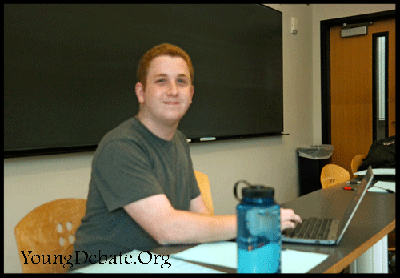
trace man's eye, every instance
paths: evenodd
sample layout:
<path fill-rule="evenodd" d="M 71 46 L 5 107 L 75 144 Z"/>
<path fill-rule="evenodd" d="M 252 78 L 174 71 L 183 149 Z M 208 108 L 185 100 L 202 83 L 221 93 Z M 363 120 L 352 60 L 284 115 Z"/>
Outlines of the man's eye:
<path fill-rule="evenodd" d="M 166 81 L 165 79 L 159 79 L 155 81 L 158 83 L 162 83 Z"/>

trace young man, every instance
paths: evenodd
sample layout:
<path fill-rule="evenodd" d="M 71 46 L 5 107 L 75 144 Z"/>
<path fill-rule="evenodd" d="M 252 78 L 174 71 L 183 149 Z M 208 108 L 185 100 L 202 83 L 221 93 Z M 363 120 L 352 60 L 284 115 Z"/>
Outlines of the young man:
<path fill-rule="evenodd" d="M 193 82 L 194 72 L 189 56 L 179 47 L 168 44 L 162 44 L 148 51 L 140 61 L 138 71 L 138 82 L 134 88 L 140 105 L 138 114 L 104 136 L 94 155 L 85 217 L 77 231 L 74 247 L 77 265 L 73 268 L 81 267 L 99 261 L 102 254 L 108 257 L 126 253 L 134 249 L 148 251 L 162 244 L 201 243 L 232 239 L 236 237 L 237 229 L 236 215 L 215 216 L 209 213 L 201 197 L 195 176 L 188 145 L 185 136 L 177 130 L 179 122 L 190 106 L 194 92 Z M 294 226 L 294 223 L 302 220 L 289 209 L 281 209 L 282 229 Z"/>

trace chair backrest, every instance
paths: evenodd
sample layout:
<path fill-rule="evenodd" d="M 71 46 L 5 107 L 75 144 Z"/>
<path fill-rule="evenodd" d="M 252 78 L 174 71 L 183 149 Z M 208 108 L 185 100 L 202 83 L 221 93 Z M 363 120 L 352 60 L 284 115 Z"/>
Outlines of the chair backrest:
<path fill-rule="evenodd" d="M 364 155 L 355 155 L 351 162 L 351 170 L 354 177 L 356 177 L 358 176 L 353 174 L 356 173 L 358 171 L 358 167 L 362 164 L 364 158 L 365 160 L 366 156 Z"/>
<path fill-rule="evenodd" d="M 17 225 L 14 230 L 23 272 L 26 273 L 64 273 L 69 269 L 68 258 L 72 264 L 73 260 L 69 258 L 73 250 L 74 235 L 85 213 L 86 207 L 86 199 L 58 199 L 42 205 L 29 212 Z"/>
<path fill-rule="evenodd" d="M 195 172 L 195 176 L 198 183 L 202 198 L 206 206 L 213 216 L 214 212 L 214 209 L 211 195 L 210 186 L 209 180 L 207 175 L 203 174 L 204 173 L 197 171 L 193 171 Z"/>
<path fill-rule="evenodd" d="M 324 189 L 339 183 L 342 183 L 347 181 L 350 180 L 350 173 L 345 169 L 337 165 L 333 164 L 327 164 L 322 168 L 320 180 L 321 180 L 322 188 Z"/>

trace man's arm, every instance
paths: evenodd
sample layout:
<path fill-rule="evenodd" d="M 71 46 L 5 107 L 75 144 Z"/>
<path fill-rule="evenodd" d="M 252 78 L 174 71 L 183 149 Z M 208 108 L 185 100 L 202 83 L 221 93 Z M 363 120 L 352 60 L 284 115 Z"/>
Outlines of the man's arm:
<path fill-rule="evenodd" d="M 124 208 L 131 217 L 160 244 L 202 243 L 224 240 L 228 240 L 236 237 L 237 231 L 237 221 L 235 215 L 216 216 L 206 215 L 191 211 L 182 211 L 174 209 L 165 195 L 161 194 L 159 195 L 154 195 L 127 205 Z M 200 209 L 195 207 L 199 204 L 198 200 L 191 204 L 191 210 L 193 205 L 193 210 Z"/>
<path fill-rule="evenodd" d="M 202 198 L 202 197 L 201 193 L 199 196 L 195 198 L 190 201 L 190 211 L 193 212 L 202 214 L 207 215 L 211 215 L 211 213 L 206 206 Z"/>
<path fill-rule="evenodd" d="M 203 202 L 198 199 L 201 195 L 191 201 L 191 211 L 182 211 L 174 209 L 165 195 L 161 194 L 143 199 L 127 205 L 124 208 L 130 216 L 160 244 L 200 243 L 234 239 L 237 235 L 237 219 L 236 215 L 228 215 L 220 216 L 201 214 L 204 209 L 208 212 Z M 281 208 L 281 229 L 293 228 L 295 222 L 302 222 L 301 218 L 290 209 L 285 209 Z"/>

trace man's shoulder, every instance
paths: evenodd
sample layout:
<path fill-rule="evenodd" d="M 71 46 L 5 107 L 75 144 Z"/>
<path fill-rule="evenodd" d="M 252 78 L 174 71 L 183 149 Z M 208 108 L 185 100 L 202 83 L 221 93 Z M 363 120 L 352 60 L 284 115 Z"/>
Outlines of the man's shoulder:
<path fill-rule="evenodd" d="M 106 133 L 100 142 L 101 143 L 107 142 L 115 139 L 132 138 L 138 137 L 140 134 L 140 129 L 136 119 L 135 118 L 131 118 L 126 120 L 119 125 L 113 129 Z"/>
<path fill-rule="evenodd" d="M 119 125 L 105 134 L 99 143 L 96 152 L 99 153 L 103 150 L 112 146 L 118 146 L 118 148 L 123 147 L 124 149 L 129 148 L 134 148 L 142 146 L 146 144 L 146 136 L 135 118 L 130 118 Z"/>
<path fill-rule="evenodd" d="M 187 142 L 187 138 L 180 130 L 176 130 L 175 133 L 175 135 L 179 141 L 187 143 L 185 142 Z"/>

